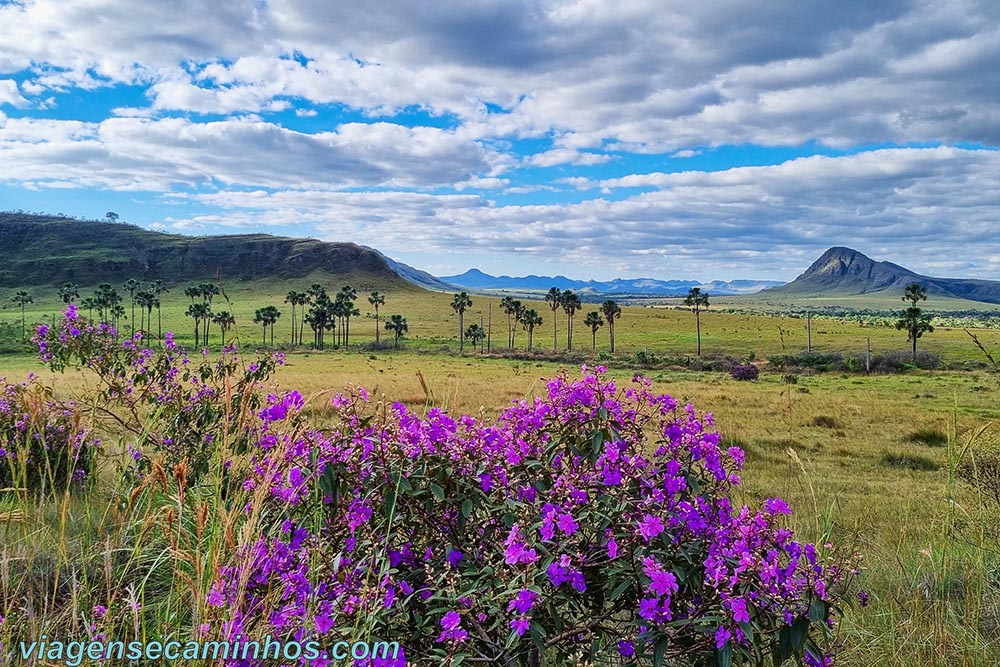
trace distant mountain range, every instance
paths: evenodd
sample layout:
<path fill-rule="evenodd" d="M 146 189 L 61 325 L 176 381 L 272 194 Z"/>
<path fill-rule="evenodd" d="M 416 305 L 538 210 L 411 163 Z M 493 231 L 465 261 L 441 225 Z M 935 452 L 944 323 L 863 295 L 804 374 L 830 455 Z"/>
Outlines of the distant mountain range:
<path fill-rule="evenodd" d="M 766 288 L 782 285 L 782 281 L 755 280 L 713 281 L 709 283 L 681 280 L 660 280 L 648 278 L 626 279 L 617 279 L 609 281 L 576 280 L 561 276 L 546 276 L 530 275 L 522 277 L 493 276 L 476 269 L 472 269 L 462 274 L 439 277 L 445 283 L 472 290 L 501 290 L 533 292 L 546 291 L 554 286 L 562 290 L 571 289 L 581 294 L 616 295 L 683 296 L 694 286 L 715 295 L 731 295 L 752 294 Z"/>
<path fill-rule="evenodd" d="M 920 283 L 930 295 L 945 296 L 990 303 L 1000 303 L 1000 282 L 996 281 L 925 276 L 890 262 L 873 260 L 860 252 L 846 247 L 833 247 L 828 250 L 803 273 L 790 283 L 769 289 L 765 294 L 807 297 L 846 296 L 869 294 L 891 291 L 902 295 L 907 284 Z"/>

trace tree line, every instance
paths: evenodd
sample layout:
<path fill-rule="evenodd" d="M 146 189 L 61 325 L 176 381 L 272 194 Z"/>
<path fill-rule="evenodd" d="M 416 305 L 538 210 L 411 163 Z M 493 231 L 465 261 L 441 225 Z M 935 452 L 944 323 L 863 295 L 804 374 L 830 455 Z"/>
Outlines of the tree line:
<path fill-rule="evenodd" d="M 130 278 L 121 287 L 121 292 L 110 283 L 100 283 L 92 294 L 81 299 L 79 285 L 66 282 L 57 292 L 64 305 L 74 304 L 87 312 L 88 319 L 107 324 L 120 331 L 122 321 L 128 321 L 131 335 L 139 331 L 151 331 L 154 308 L 157 314 L 157 336 L 162 338 L 161 296 L 170 291 L 162 279 L 146 283 Z M 315 283 L 303 291 L 289 290 L 284 302 L 291 306 L 291 345 L 302 345 L 306 328 L 312 331 L 312 346 L 318 349 L 325 348 L 328 333 L 333 333 L 335 346 L 349 346 L 351 319 L 361 315 L 356 305 L 358 294 L 352 286 L 346 284 L 332 298 L 322 284 Z M 192 319 L 195 347 L 208 346 L 212 324 L 219 329 L 224 347 L 227 334 L 237 325 L 236 317 L 227 310 L 214 310 L 214 299 L 221 294 L 220 285 L 212 282 L 203 282 L 185 287 L 182 293 L 191 300 L 184 314 Z M 283 313 L 276 305 L 267 305 L 255 310 L 253 322 L 262 327 L 262 343 L 274 345 L 275 327 Z M 408 329 L 406 318 L 394 313 L 384 323 L 384 329 L 392 333 L 395 348 Z M 376 344 L 380 343 L 380 309 L 386 302 L 385 294 L 372 290 L 367 299 L 374 309 Z M 24 289 L 16 293 L 11 301 L 21 309 L 22 340 L 26 335 L 25 307 L 35 302 L 33 296 Z M 137 323 L 136 310 L 140 315 Z"/>

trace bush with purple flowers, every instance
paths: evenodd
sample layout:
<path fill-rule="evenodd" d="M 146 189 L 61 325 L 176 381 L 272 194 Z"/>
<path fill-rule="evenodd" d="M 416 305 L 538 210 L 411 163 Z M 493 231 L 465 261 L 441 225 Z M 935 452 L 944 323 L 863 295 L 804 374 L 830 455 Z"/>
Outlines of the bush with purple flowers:
<path fill-rule="evenodd" d="M 127 498 L 126 515 L 144 501 L 149 518 L 134 524 L 142 536 L 152 524 L 163 526 L 174 589 L 186 590 L 177 623 L 201 638 L 265 637 L 333 644 L 375 638 L 399 643 L 398 654 L 357 659 L 356 666 L 498 664 L 508 667 L 583 664 L 719 665 L 830 664 L 830 634 L 856 569 L 855 555 L 798 541 L 783 522 L 789 506 L 774 497 L 757 509 L 734 504 L 730 495 L 739 484 L 744 452 L 723 446 L 711 418 L 654 391 L 640 376 L 620 387 L 600 367 L 574 380 L 565 374 L 549 379 L 544 396 L 511 404 L 494 420 L 431 409 L 422 417 L 400 404 L 371 399 L 361 387 L 337 395 L 321 424 L 304 412 L 305 400 L 297 391 L 266 391 L 263 383 L 279 359 L 261 358 L 244 367 L 231 347 L 218 358 L 192 361 L 167 338 L 159 351 L 82 320 L 71 306 L 58 329 L 40 328 L 35 338 L 43 359 L 56 369 L 82 365 L 101 381 L 92 406 L 119 425 L 129 452 L 151 464 Z M 249 658 L 228 660 L 230 666 L 265 664 Z M 202 551 L 208 535 L 214 535 L 210 557 Z M 323 658 L 294 664 L 328 665 Z"/>
<path fill-rule="evenodd" d="M 74 404 L 55 401 L 50 392 L 33 378 L 18 384 L 9 383 L 0 377 L 0 488 L 37 491 L 60 491 L 83 483 L 92 470 L 94 457 L 94 448 L 99 444 L 83 421 L 81 413 Z"/>
<path fill-rule="evenodd" d="M 734 364 L 730 369 L 730 374 L 732 378 L 738 381 L 754 381 L 758 379 L 759 375 L 759 370 L 757 366 L 753 364 Z"/>
<path fill-rule="evenodd" d="M 68 368 L 85 368 L 96 376 L 99 388 L 89 396 L 93 412 L 116 430 L 126 432 L 131 439 L 130 451 L 134 453 L 140 468 L 148 469 L 149 459 L 141 453 L 154 451 L 160 454 L 168 468 L 184 461 L 191 479 L 205 473 L 217 442 L 226 439 L 231 450 L 243 452 L 257 442 L 256 423 L 246 423 L 241 418 L 264 405 L 261 388 L 282 360 L 282 354 L 261 356 L 246 365 L 242 362 L 235 346 L 226 346 L 218 357 L 211 359 L 205 349 L 194 359 L 175 344 L 172 333 L 167 332 L 160 347 L 147 344 L 142 331 L 124 339 L 109 325 L 91 323 L 79 314 L 74 303 L 69 305 L 58 327 L 39 326 L 33 339 L 38 348 L 38 355 L 52 370 L 62 371 Z"/>
<path fill-rule="evenodd" d="M 311 428 L 295 410 L 302 402 L 295 392 L 277 398 L 260 414 L 266 429 L 244 488 L 267 494 L 261 513 L 275 529 L 248 546 L 221 572 L 215 588 L 220 594 L 216 626 L 225 635 L 283 635 L 332 641 L 370 634 L 399 641 L 412 665 L 494 662 L 507 665 L 651 662 L 656 665 L 763 664 L 797 657 L 814 666 L 830 662 L 824 645 L 855 566 L 831 550 L 799 542 L 780 520 L 791 511 L 781 499 L 770 499 L 758 510 L 733 505 L 728 494 L 740 481 L 743 451 L 722 448 L 710 418 L 651 390 L 649 381 L 639 378 L 621 389 L 598 370 L 574 382 L 564 375 L 549 380 L 546 397 L 513 404 L 492 423 L 433 409 L 422 419 L 401 405 L 372 402 L 361 388 L 337 397 L 335 422 L 326 429 Z"/>

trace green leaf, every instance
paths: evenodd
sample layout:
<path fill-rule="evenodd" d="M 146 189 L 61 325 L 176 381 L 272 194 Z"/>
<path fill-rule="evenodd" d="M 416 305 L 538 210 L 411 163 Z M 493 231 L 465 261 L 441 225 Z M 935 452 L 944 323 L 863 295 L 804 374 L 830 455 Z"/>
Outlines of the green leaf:
<path fill-rule="evenodd" d="M 717 663 L 718 667 L 731 667 L 732 661 L 732 648 L 730 642 L 726 642 L 724 646 L 716 652 Z"/>
<path fill-rule="evenodd" d="M 653 667 L 661 667 L 663 664 L 665 654 L 668 647 L 669 643 L 666 637 L 663 637 L 658 640 L 654 648 L 653 657 Z"/>
<path fill-rule="evenodd" d="M 434 496 L 437 500 L 442 501 L 445 499 L 445 495 L 444 491 L 442 487 L 435 483 L 431 483 L 430 488 Z"/>
<path fill-rule="evenodd" d="M 809 618 L 813 621 L 819 623 L 824 621 L 827 616 L 827 605 L 822 599 L 817 598 L 812 601 L 809 610 Z"/>
<path fill-rule="evenodd" d="M 467 517 L 471 515 L 473 510 L 473 503 L 471 499 L 466 499 L 462 504 L 461 511 L 463 516 Z"/>

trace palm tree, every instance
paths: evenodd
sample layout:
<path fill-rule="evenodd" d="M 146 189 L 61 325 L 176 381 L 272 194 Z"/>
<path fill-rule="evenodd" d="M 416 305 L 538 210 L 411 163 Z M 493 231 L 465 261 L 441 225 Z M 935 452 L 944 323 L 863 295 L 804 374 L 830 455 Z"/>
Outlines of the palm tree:
<path fill-rule="evenodd" d="M 592 347 L 595 352 L 596 350 L 596 336 L 597 330 L 605 323 L 601 316 L 597 311 L 592 311 L 587 313 L 584 322 L 585 325 L 591 328 L 592 334 Z"/>
<path fill-rule="evenodd" d="M 454 296 L 451 306 L 456 313 L 458 313 L 459 319 L 460 349 L 460 353 L 464 348 L 464 312 L 473 305 L 472 299 L 464 290 Z"/>
<path fill-rule="evenodd" d="M 398 344 L 400 339 L 408 330 L 406 319 L 402 315 L 394 314 L 390 318 L 385 324 L 385 329 L 394 332 L 394 348 L 398 348 Z"/>
<path fill-rule="evenodd" d="M 700 287 L 692 287 L 684 301 L 685 305 L 692 309 L 696 318 L 697 340 L 697 355 L 701 357 L 701 340 L 700 317 L 700 311 L 709 307 L 709 293 L 702 293 Z"/>
<path fill-rule="evenodd" d="M 271 332 L 271 342 L 272 348 L 274 343 L 274 327 L 277 321 L 281 317 L 281 312 L 274 305 L 270 305 L 255 311 L 254 323 L 262 324 L 264 337 L 261 344 L 267 344 L 267 331 L 270 326 Z"/>
<path fill-rule="evenodd" d="M 312 298 L 311 307 L 306 315 L 306 322 L 314 332 L 314 347 L 322 350 L 324 343 L 324 332 L 335 329 L 335 305 L 321 287 L 318 294 Z"/>
<path fill-rule="evenodd" d="M 25 306 L 29 304 L 33 303 L 33 298 L 27 291 L 19 290 L 12 299 L 13 303 L 19 306 L 21 311 L 22 342 L 26 340 Z"/>
<path fill-rule="evenodd" d="M 296 326 L 297 322 L 296 313 L 296 307 L 298 304 L 298 291 L 291 290 L 286 294 L 285 303 L 290 303 L 292 307 L 291 324 L 291 344 L 294 345 L 296 340 Z"/>
<path fill-rule="evenodd" d="M 88 319 L 91 320 L 93 319 L 93 312 L 97 307 L 97 300 L 93 297 L 86 297 L 81 301 L 80 306 L 88 311 Z"/>
<path fill-rule="evenodd" d="M 351 316 L 360 316 L 360 311 L 355 306 L 355 301 L 357 297 L 357 291 L 349 285 L 345 285 L 338 293 L 336 299 L 341 304 L 340 313 L 343 322 L 342 333 L 343 344 L 345 348 L 349 346 L 349 325 Z"/>
<path fill-rule="evenodd" d="M 601 312 L 606 320 L 609 328 L 610 348 L 610 352 L 614 354 L 615 348 L 615 322 L 621 315 L 621 309 L 615 301 L 610 299 L 602 303 Z"/>
<path fill-rule="evenodd" d="M 213 320 L 218 326 L 221 332 L 222 338 L 222 346 L 225 347 L 225 340 L 227 331 L 234 326 L 236 322 L 235 317 L 227 311 L 221 311 L 213 316 Z"/>
<path fill-rule="evenodd" d="M 145 331 L 147 326 L 151 326 L 151 312 L 157 300 L 156 296 L 152 290 L 141 290 L 135 294 L 134 299 L 135 303 L 139 306 L 140 318 L 139 330 Z M 148 322 L 144 323 L 144 308 L 148 313 Z"/>
<path fill-rule="evenodd" d="M 531 309 L 525 309 L 520 317 L 523 324 L 528 333 L 528 350 L 531 351 L 533 344 L 533 332 L 535 327 L 541 325 L 543 321 L 541 315 L 533 308 Z"/>
<path fill-rule="evenodd" d="M 209 282 L 199 284 L 198 288 L 200 295 L 211 306 L 214 296 L 220 294 L 220 289 L 217 284 Z"/>
<path fill-rule="evenodd" d="M 67 282 L 58 291 L 59 296 L 63 303 L 67 305 L 74 302 L 79 296 L 79 292 L 78 287 L 75 283 Z"/>
<path fill-rule="evenodd" d="M 154 302 L 158 315 L 158 337 L 162 338 L 161 296 L 161 295 L 170 292 L 163 280 L 158 279 L 151 284 L 150 288 L 156 297 Z"/>
<path fill-rule="evenodd" d="M 465 330 L 465 338 L 470 340 L 475 348 L 476 345 L 480 345 L 486 336 L 485 330 L 478 324 L 472 324 Z"/>
<path fill-rule="evenodd" d="M 912 283 L 906 286 L 902 300 L 911 302 L 910 306 L 904 309 L 895 325 L 898 330 L 906 330 L 908 334 L 908 339 L 912 344 L 912 360 L 916 362 L 917 346 L 917 340 L 925 333 L 932 333 L 935 329 L 931 324 L 931 315 L 923 313 L 922 309 L 917 306 L 918 302 L 927 298 L 925 289 L 918 283 Z"/>
<path fill-rule="evenodd" d="M 123 286 L 123 290 L 129 293 L 131 305 L 131 333 L 134 335 L 136 329 L 134 320 L 136 301 L 135 297 L 136 293 L 141 287 L 141 283 L 133 278 L 129 278 Z"/>
<path fill-rule="evenodd" d="M 193 318 L 194 322 L 195 343 L 195 347 L 200 347 L 202 343 L 200 338 L 201 324 L 203 319 L 212 317 L 211 311 L 207 303 L 191 303 L 185 314 Z M 207 346 L 207 340 L 203 342 Z"/>
<path fill-rule="evenodd" d="M 545 301 L 549 306 L 552 311 L 553 317 L 553 352 L 557 352 L 557 339 L 556 316 L 557 311 L 561 308 L 562 294 L 561 290 L 559 288 L 552 286 L 545 297 Z"/>
<path fill-rule="evenodd" d="M 376 330 L 376 344 L 380 343 L 379 309 L 385 302 L 385 296 L 377 291 L 372 291 L 368 298 L 369 303 L 372 305 L 375 311 Z"/>
<path fill-rule="evenodd" d="M 194 303 L 194 300 L 202 295 L 200 286 L 192 285 L 185 288 L 184 294 L 190 298 L 192 303 Z"/>
<path fill-rule="evenodd" d="M 582 308 L 582 304 L 578 296 L 571 290 L 567 290 L 562 293 L 561 305 L 563 310 L 567 316 L 567 350 L 572 351 L 572 330 L 574 317 L 575 313 Z"/>
<path fill-rule="evenodd" d="M 523 320 L 526 308 L 522 302 L 518 300 L 513 300 L 511 307 L 511 314 L 513 324 L 510 333 L 509 349 L 513 350 L 515 346 L 515 342 L 517 327 Z"/>

